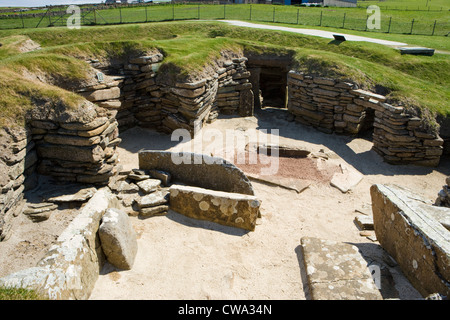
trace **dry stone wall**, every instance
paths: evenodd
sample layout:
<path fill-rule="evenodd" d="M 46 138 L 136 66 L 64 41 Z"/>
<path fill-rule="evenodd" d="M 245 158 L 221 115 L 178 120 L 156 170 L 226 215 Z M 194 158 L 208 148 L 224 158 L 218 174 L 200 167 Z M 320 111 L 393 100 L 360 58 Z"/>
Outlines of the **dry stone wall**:
<path fill-rule="evenodd" d="M 374 129 L 373 138 L 374 150 L 382 156 L 385 161 L 394 164 L 403 164 L 407 163 L 430 166 L 437 166 L 443 151 L 443 140 L 438 134 L 429 132 L 421 127 L 422 120 L 414 115 L 408 114 L 405 108 L 388 104 L 384 96 L 360 89 L 354 84 L 327 78 L 307 75 L 290 70 L 288 74 L 288 85 L 289 91 L 288 108 L 298 122 L 315 127 L 319 130 L 328 133 L 357 134 L 362 130 L 373 125 Z"/>
<path fill-rule="evenodd" d="M 0 225 L 0 241 L 7 240 L 11 234 L 12 220 L 19 214 L 24 205 L 24 191 L 35 186 L 36 182 L 36 177 L 34 174 L 37 162 L 36 145 L 31 139 L 30 131 L 23 128 L 17 128 L 13 129 L 2 129 L 0 132 Z"/>
<path fill-rule="evenodd" d="M 193 133 L 200 129 L 204 123 L 215 120 L 219 113 L 246 116 L 253 114 L 253 97 L 252 86 L 248 81 L 250 74 L 246 68 L 246 58 L 242 57 L 218 60 L 215 70 L 196 81 L 174 81 L 170 75 L 157 73 L 164 58 L 161 53 L 155 53 L 151 55 L 129 58 L 125 63 L 112 66 L 103 66 L 102 70 L 106 73 L 105 77 L 113 81 L 88 88 L 82 88 L 79 92 L 89 100 L 104 108 L 117 111 L 116 117 L 121 131 L 137 125 L 141 127 L 151 127 L 167 133 L 179 128 L 183 128 Z M 98 62 L 94 61 L 93 66 L 99 68 Z"/>
<path fill-rule="evenodd" d="M 118 158 L 115 150 L 121 140 L 118 136 L 118 124 L 113 114 L 99 109 L 96 118 L 88 123 L 74 122 L 58 122 L 46 120 L 35 120 L 31 121 L 31 131 L 33 135 L 33 140 L 36 144 L 37 153 L 39 158 L 38 173 L 55 177 L 62 181 L 78 182 L 85 183 L 107 183 L 109 179 L 114 173 Z"/>

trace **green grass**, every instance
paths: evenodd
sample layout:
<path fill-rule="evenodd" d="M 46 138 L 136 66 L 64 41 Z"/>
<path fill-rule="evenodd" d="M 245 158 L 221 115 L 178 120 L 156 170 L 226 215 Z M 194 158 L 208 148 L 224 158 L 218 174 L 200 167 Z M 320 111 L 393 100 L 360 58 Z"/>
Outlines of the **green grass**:
<path fill-rule="evenodd" d="M 386 8 L 404 10 L 442 10 L 450 10 L 450 5 L 449 1 L 445 0 L 380 0 L 358 0 L 358 6 L 362 6 L 366 7 L 370 5 L 378 5 L 381 9 Z"/>
<path fill-rule="evenodd" d="M 99 25 L 162 21 L 173 20 L 190 20 L 194 19 L 213 20 L 221 19 L 250 20 L 262 22 L 274 22 L 296 24 L 308 26 L 341 27 L 351 30 L 366 30 L 367 13 L 366 8 L 306 7 L 255 4 L 229 5 L 207 5 L 162 4 L 158 5 L 106 9 L 82 13 L 81 25 L 90 25 L 95 24 Z M 392 9 L 388 7 L 381 10 L 381 28 L 374 31 L 404 34 L 446 35 L 450 32 L 450 16 L 447 8 L 440 11 L 410 11 Z M 22 19 L 17 14 L 15 18 L 7 19 L 0 19 L 0 29 L 45 27 L 52 26 L 65 26 L 70 14 L 59 16 L 32 17 Z M 375 1 L 367 1 L 367 4 L 376 3 L 382 5 Z M 383 4 L 390 3 L 386 0 Z M 440 0 L 430 0 L 435 2 Z"/>
<path fill-rule="evenodd" d="M 0 300 L 46 300 L 48 299 L 44 298 L 36 292 L 37 291 L 21 288 L 0 288 Z"/>
<path fill-rule="evenodd" d="M 216 59 L 221 50 L 265 52 L 277 55 L 289 55 L 293 57 L 299 70 L 320 75 L 336 77 L 358 83 L 361 87 L 373 90 L 376 85 L 384 87 L 389 91 L 389 99 L 415 109 L 419 113 L 427 114 L 427 110 L 446 116 L 450 116 L 450 55 L 436 54 L 432 57 L 400 55 L 398 51 L 392 48 L 372 43 L 347 41 L 337 45 L 328 39 L 306 36 L 287 32 L 250 29 L 235 27 L 219 22 L 194 22 L 169 22 L 87 27 L 77 30 L 70 30 L 66 28 L 33 29 L 0 31 L 0 42 L 9 43 L 0 48 L 0 85 L 2 92 L 0 96 L 0 113 L 3 119 L 15 119 L 23 122 L 24 116 L 37 100 L 56 106 L 60 105 L 77 106 L 81 101 L 79 96 L 57 87 L 36 82 L 22 76 L 23 70 L 33 73 L 40 73 L 49 78 L 65 78 L 71 81 L 79 81 L 85 77 L 86 65 L 83 61 L 88 58 L 109 59 L 142 54 L 157 49 L 166 55 L 160 72 L 166 71 L 169 75 L 178 74 L 183 77 L 194 74 Z M 16 46 L 24 39 L 29 38 L 41 44 L 43 50 L 24 54 L 17 54 Z M 421 41 L 420 36 L 409 36 L 419 45 Z M 431 39 L 443 39 L 440 37 L 427 37 Z M 383 35 L 391 37 L 395 35 Z"/>

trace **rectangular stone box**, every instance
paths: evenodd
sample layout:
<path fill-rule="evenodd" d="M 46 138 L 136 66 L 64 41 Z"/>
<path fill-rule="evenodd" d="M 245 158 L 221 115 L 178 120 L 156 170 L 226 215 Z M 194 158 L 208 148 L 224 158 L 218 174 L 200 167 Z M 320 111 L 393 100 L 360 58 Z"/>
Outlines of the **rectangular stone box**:
<path fill-rule="evenodd" d="M 259 212 L 260 202 L 255 196 L 242 194 L 217 191 L 197 187 L 178 185 L 172 185 L 170 188 L 170 209 L 192 218 L 210 221 L 223 225 L 254 231 Z"/>

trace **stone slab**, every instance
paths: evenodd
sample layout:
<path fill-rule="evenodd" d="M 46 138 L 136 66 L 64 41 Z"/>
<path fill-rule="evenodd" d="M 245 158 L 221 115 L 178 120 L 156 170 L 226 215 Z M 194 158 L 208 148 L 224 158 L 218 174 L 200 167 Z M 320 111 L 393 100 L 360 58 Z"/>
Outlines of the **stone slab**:
<path fill-rule="evenodd" d="M 52 300 L 63 300 L 74 299 L 81 300 L 89 298 L 99 274 L 103 259 L 103 254 L 98 243 L 97 231 L 104 212 L 110 207 L 118 206 L 112 193 L 106 187 L 98 190 L 61 234 L 42 259 L 38 262 L 37 266 L 14 273 L 0 279 L 0 286 L 8 287 L 33 289 Z"/>
<path fill-rule="evenodd" d="M 359 182 L 363 179 L 363 175 L 355 169 L 347 165 L 340 164 L 341 171 L 334 174 L 330 182 L 330 184 L 338 189 L 342 192 L 345 193 L 357 186 Z"/>
<path fill-rule="evenodd" d="M 132 268 L 137 252 L 137 236 L 134 230 L 127 214 L 120 210 L 112 208 L 106 210 L 99 228 L 99 235 L 103 252 L 104 252 L 109 263 L 122 270 L 129 270 Z"/>
<path fill-rule="evenodd" d="M 238 167 L 222 158 L 205 155 L 186 152 L 182 153 L 165 151 L 149 150 L 144 150 L 139 152 L 139 168 L 146 170 L 160 170 L 169 173 L 173 182 L 180 182 L 185 184 L 213 190 L 251 195 L 254 195 L 254 191 L 250 181 L 246 175 Z"/>
<path fill-rule="evenodd" d="M 450 293 L 450 231 L 429 212 L 432 208 L 431 204 L 425 205 L 424 201 L 410 191 L 400 186 L 375 184 L 370 189 L 375 232 L 380 245 L 396 260 L 402 271 L 414 287 L 425 297 L 434 293 L 439 293 L 448 297 Z M 446 213 L 450 214 L 449 208 Z"/>
<path fill-rule="evenodd" d="M 170 192 L 170 209 L 192 218 L 210 221 L 220 224 L 239 228 L 251 231 L 255 230 L 256 220 L 259 214 L 260 201 L 255 196 L 242 194 L 217 191 L 196 187 L 177 185 L 172 185 L 169 190 Z"/>
<path fill-rule="evenodd" d="M 368 264 L 361 254 L 356 246 L 349 244 L 309 237 L 302 237 L 301 242 L 307 279 L 310 290 L 312 300 L 382 300 L 381 294 L 376 286 L 369 269 Z"/>
<path fill-rule="evenodd" d="M 358 226 L 361 230 L 373 230 L 373 217 L 371 216 L 363 215 L 359 215 L 355 217 L 355 221 Z"/>

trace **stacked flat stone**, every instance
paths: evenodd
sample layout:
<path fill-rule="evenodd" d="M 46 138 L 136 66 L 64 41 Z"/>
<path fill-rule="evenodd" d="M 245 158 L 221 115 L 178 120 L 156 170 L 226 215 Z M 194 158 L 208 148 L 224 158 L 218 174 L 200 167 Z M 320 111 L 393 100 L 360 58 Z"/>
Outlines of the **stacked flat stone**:
<path fill-rule="evenodd" d="M 217 91 L 218 85 L 217 75 L 214 75 L 198 81 L 192 82 L 178 82 L 173 86 L 165 84 L 161 88 L 163 93 L 161 105 L 162 129 L 165 132 L 170 133 L 174 130 L 180 128 L 186 129 L 193 134 L 202 127 L 204 122 L 208 119 L 208 116 L 212 108 Z"/>
<path fill-rule="evenodd" d="M 127 59 L 123 64 L 103 65 L 96 60 L 90 61 L 92 67 L 103 70 L 105 81 L 94 86 L 83 88 L 77 91 L 91 101 L 104 108 L 117 111 L 116 118 L 122 131 L 135 126 L 155 128 L 159 130 L 171 134 L 175 129 L 182 128 L 188 130 L 192 135 L 200 129 L 205 122 L 210 122 L 216 119 L 219 113 L 248 116 L 253 114 L 253 97 L 252 86 L 248 79 L 250 75 L 246 68 L 247 57 L 240 57 L 229 60 L 218 59 L 216 68 L 199 80 L 175 81 L 165 74 L 158 77 L 159 67 L 164 58 L 162 54 L 157 52 L 151 55 L 141 56 Z"/>
<path fill-rule="evenodd" d="M 237 114 L 241 116 L 246 116 L 253 115 L 253 99 L 252 84 L 249 82 L 250 74 L 246 67 L 247 57 L 242 57 L 225 61 L 222 67 L 218 69 L 219 88 L 217 93 L 216 104 L 221 114 Z"/>
<path fill-rule="evenodd" d="M 446 179 L 446 185 L 444 185 L 442 189 L 439 191 L 438 196 L 438 197 L 435 204 L 439 206 L 448 207 L 450 208 L 450 177 L 449 175 Z"/>
<path fill-rule="evenodd" d="M 101 66 L 96 63 L 90 65 L 100 69 L 106 74 L 117 74 L 113 76 L 105 75 L 105 78 L 114 80 L 103 84 L 106 88 L 99 86 L 92 88 L 84 88 L 79 91 L 83 94 L 92 91 L 110 89 L 102 93 L 111 93 L 99 99 L 89 99 L 102 107 L 113 110 L 117 110 L 116 118 L 119 124 L 120 130 L 125 130 L 136 125 L 147 127 L 159 126 L 161 122 L 161 117 L 160 113 L 161 95 L 160 87 L 155 83 L 156 71 L 164 56 L 160 53 L 155 53 L 150 55 L 140 56 L 128 59 L 123 63 L 119 63 L 113 66 Z"/>
<path fill-rule="evenodd" d="M 87 123 L 75 122 L 56 122 L 48 120 L 35 120 L 31 121 L 31 129 L 36 146 L 39 159 L 38 173 L 52 176 L 62 181 L 102 184 L 107 183 L 109 179 L 114 173 L 115 166 L 119 160 L 115 150 L 121 140 L 118 136 L 119 132 L 117 122 L 112 114 L 99 111 L 95 119 Z"/>
<path fill-rule="evenodd" d="M 151 55 L 142 56 L 130 59 L 128 64 L 124 66 L 126 79 L 122 88 L 123 93 L 121 98 L 123 105 L 119 113 L 118 118 L 119 123 L 124 123 L 126 128 L 135 124 L 144 127 L 158 127 L 161 122 L 161 92 L 160 87 L 156 82 L 156 71 L 160 63 L 163 59 L 162 53 L 156 53 Z M 135 120 L 133 124 L 133 116 Z"/>
<path fill-rule="evenodd" d="M 141 217 L 149 217 L 159 215 L 164 215 L 168 213 L 169 192 L 167 187 L 170 183 L 170 174 L 162 171 L 154 170 L 148 170 L 134 169 L 129 172 L 123 171 L 109 181 L 108 186 L 117 196 L 125 210 L 130 215 L 138 215 Z"/>
<path fill-rule="evenodd" d="M 436 133 L 422 129 L 422 119 L 410 114 L 401 106 L 395 106 L 385 103 L 387 97 L 360 89 L 354 84 L 327 78 L 307 75 L 291 70 L 288 74 L 288 110 L 295 116 L 295 120 L 301 123 L 315 127 L 319 130 L 328 133 L 334 132 L 355 135 L 364 128 L 373 124 L 374 130 L 373 138 L 374 150 L 382 156 L 385 161 L 394 164 L 413 164 L 429 166 L 437 166 L 443 151 L 443 139 Z"/>
<path fill-rule="evenodd" d="M 19 215 L 24 205 L 23 195 L 25 190 L 32 188 L 36 185 L 36 176 L 34 173 L 37 161 L 37 156 L 35 148 L 35 144 L 31 139 L 30 131 L 23 128 L 15 129 L 1 129 L 0 134 L 0 231 L 0 241 L 8 240 L 10 233 L 14 217 Z"/>

